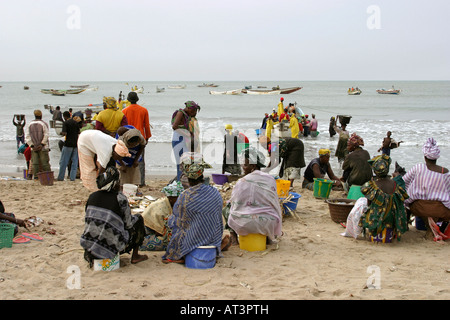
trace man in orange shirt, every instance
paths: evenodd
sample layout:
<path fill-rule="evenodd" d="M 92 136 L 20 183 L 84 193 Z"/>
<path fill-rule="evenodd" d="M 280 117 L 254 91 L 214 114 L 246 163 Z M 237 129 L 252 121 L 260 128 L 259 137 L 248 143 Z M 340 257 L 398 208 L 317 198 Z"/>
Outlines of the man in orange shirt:
<path fill-rule="evenodd" d="M 129 92 L 127 99 L 131 104 L 127 107 L 122 110 L 128 120 L 128 124 L 133 126 L 140 131 L 142 135 L 148 144 L 148 139 L 152 136 L 150 127 L 148 111 L 146 108 L 139 105 L 137 103 L 139 100 L 138 96 L 136 92 Z M 141 175 L 141 181 L 140 185 L 141 187 L 145 185 L 145 149 L 142 155 L 142 160 L 139 164 L 140 171 Z"/>

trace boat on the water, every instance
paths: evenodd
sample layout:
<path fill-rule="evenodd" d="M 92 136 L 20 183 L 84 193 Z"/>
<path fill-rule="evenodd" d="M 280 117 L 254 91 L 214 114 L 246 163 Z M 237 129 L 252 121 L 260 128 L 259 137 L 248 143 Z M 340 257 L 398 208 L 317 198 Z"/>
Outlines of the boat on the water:
<path fill-rule="evenodd" d="M 136 86 L 132 88 L 131 89 L 132 92 L 140 93 L 144 93 L 144 89 L 143 87 L 139 88 Z"/>
<path fill-rule="evenodd" d="M 385 89 L 380 89 L 376 90 L 377 93 L 382 94 L 399 94 L 401 90 L 393 88 L 395 87 L 393 85 L 392 88 L 387 90 Z"/>
<path fill-rule="evenodd" d="M 359 95 L 363 92 L 357 87 L 355 88 L 351 87 L 353 88 L 349 88 L 347 92 L 349 96 L 350 95 Z"/>
<path fill-rule="evenodd" d="M 300 87 L 280 88 L 274 87 L 277 89 L 271 89 L 273 90 L 268 89 L 264 89 L 260 90 L 256 89 L 249 90 L 247 89 L 243 89 L 242 92 L 248 94 L 289 94 L 291 93 L 299 90 L 303 88 L 301 87 Z"/>
<path fill-rule="evenodd" d="M 91 85 L 88 84 L 86 85 L 70 85 L 71 88 L 87 88 Z"/>
<path fill-rule="evenodd" d="M 198 87 L 217 87 L 219 86 L 213 83 L 208 84 L 206 83 L 201 84 L 203 85 L 198 85 Z"/>
<path fill-rule="evenodd" d="M 185 89 L 186 87 L 186 85 L 169 85 L 168 88 L 171 89 Z"/>
<path fill-rule="evenodd" d="M 209 91 L 210 94 L 215 95 L 238 95 L 242 93 L 242 89 L 235 89 L 237 90 L 220 91 Z"/>
<path fill-rule="evenodd" d="M 166 91 L 165 90 L 165 88 L 162 88 L 156 87 L 156 92 L 159 93 Z"/>
<path fill-rule="evenodd" d="M 57 93 L 56 95 L 61 95 L 58 93 L 71 94 L 78 94 L 85 91 L 87 89 L 66 89 L 68 90 L 60 89 L 40 89 L 41 93 L 55 95 L 55 93 Z"/>

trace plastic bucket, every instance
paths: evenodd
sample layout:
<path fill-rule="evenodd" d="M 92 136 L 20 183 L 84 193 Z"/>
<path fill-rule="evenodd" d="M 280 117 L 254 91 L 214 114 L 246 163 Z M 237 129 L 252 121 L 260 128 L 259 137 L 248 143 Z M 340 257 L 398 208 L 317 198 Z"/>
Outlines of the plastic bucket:
<path fill-rule="evenodd" d="M 328 199 L 329 196 L 333 185 L 333 181 L 331 180 L 324 179 L 318 178 L 314 178 L 314 185 L 313 194 L 315 198 L 326 199 Z"/>
<path fill-rule="evenodd" d="M 114 258 L 110 259 L 94 259 L 94 271 L 112 271 L 116 270 L 120 268 L 120 257 L 121 256 L 117 255 Z"/>
<path fill-rule="evenodd" d="M 12 247 L 14 235 L 15 225 L 14 225 L 10 223 L 0 223 L 0 249 L 3 248 L 10 248 Z"/>
<path fill-rule="evenodd" d="M 186 255 L 185 260 L 185 267 L 193 269 L 209 269 L 215 267 L 216 260 L 217 250 L 215 246 L 200 246 L 192 251 Z"/>
<path fill-rule="evenodd" d="M 239 235 L 239 243 L 240 249 L 250 251 L 262 251 L 266 250 L 266 242 L 267 236 L 260 234 L 250 234 L 246 235 Z"/>
<path fill-rule="evenodd" d="M 301 195 L 297 193 L 293 192 L 289 192 L 289 194 L 293 196 L 290 200 L 284 203 L 283 204 L 284 213 L 288 214 L 292 211 L 295 211 L 297 207 L 299 198 L 301 197 Z"/>
<path fill-rule="evenodd" d="M 137 189 L 138 187 L 136 185 L 132 184 L 123 184 L 123 194 L 128 197 L 132 197 L 136 195 Z"/>
<path fill-rule="evenodd" d="M 415 226 L 417 230 L 419 230 L 426 231 L 427 229 L 423 219 L 417 216 L 415 218 Z"/>
<path fill-rule="evenodd" d="M 37 175 L 41 184 L 41 185 L 52 186 L 54 181 L 54 175 L 53 171 L 49 171 L 45 172 L 41 172 L 37 173 Z"/>
<path fill-rule="evenodd" d="M 359 198 L 364 197 L 364 194 L 363 194 L 360 189 L 362 187 L 358 185 L 352 185 L 350 188 L 347 198 L 348 199 L 358 200 Z"/>
<path fill-rule="evenodd" d="M 212 174 L 212 178 L 214 183 L 219 185 L 223 185 L 223 184 L 228 182 L 228 175 L 224 174 Z"/>
<path fill-rule="evenodd" d="M 391 243 L 394 237 L 393 234 L 393 229 L 389 228 L 384 228 L 386 229 L 383 229 L 381 233 L 374 237 L 375 236 L 370 236 L 371 242 L 382 243 Z"/>
<path fill-rule="evenodd" d="M 276 181 L 277 189 L 277 193 L 280 199 L 281 198 L 285 198 L 288 196 L 291 182 L 288 180 L 277 179 Z"/>
<path fill-rule="evenodd" d="M 244 150 L 248 148 L 249 148 L 250 144 L 248 143 L 237 143 L 236 145 L 237 149 L 237 153 L 241 153 Z"/>

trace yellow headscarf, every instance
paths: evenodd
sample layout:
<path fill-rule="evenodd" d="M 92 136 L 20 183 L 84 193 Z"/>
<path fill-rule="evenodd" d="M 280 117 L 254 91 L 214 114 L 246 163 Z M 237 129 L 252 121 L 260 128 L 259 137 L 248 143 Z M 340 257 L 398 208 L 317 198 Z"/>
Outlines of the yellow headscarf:
<path fill-rule="evenodd" d="M 108 109 L 116 109 L 117 107 L 117 102 L 115 98 L 113 97 L 103 97 L 103 103 L 105 103 Z"/>
<path fill-rule="evenodd" d="M 326 155 L 331 153 L 329 149 L 320 149 L 319 152 L 319 156 L 321 156 Z"/>

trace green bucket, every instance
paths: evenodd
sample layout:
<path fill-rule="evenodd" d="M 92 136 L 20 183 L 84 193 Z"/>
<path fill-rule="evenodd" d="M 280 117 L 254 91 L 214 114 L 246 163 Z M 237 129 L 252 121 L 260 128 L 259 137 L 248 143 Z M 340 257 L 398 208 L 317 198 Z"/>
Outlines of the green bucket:
<path fill-rule="evenodd" d="M 0 223 L 0 249 L 3 248 L 11 248 L 13 243 L 14 233 L 15 229 L 15 225 L 14 225 L 10 223 Z"/>
<path fill-rule="evenodd" d="M 238 155 L 240 153 L 244 150 L 248 148 L 249 148 L 250 144 L 248 143 L 238 143 L 236 144 L 237 150 Z"/>
<path fill-rule="evenodd" d="M 329 196 L 333 185 L 333 181 L 331 180 L 324 179 L 318 178 L 314 178 L 314 185 L 313 194 L 315 198 L 324 199 L 328 199 Z"/>
<path fill-rule="evenodd" d="M 359 185 L 352 185 L 348 193 L 347 199 L 352 199 L 357 200 L 362 197 L 364 197 L 364 193 L 363 195 L 360 189 L 362 187 Z"/>

